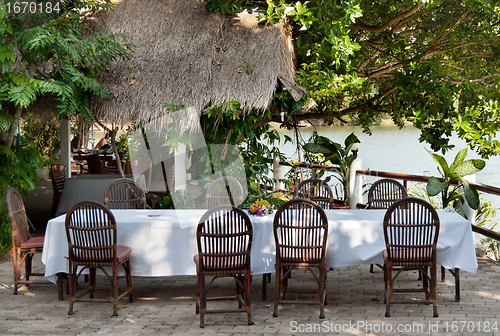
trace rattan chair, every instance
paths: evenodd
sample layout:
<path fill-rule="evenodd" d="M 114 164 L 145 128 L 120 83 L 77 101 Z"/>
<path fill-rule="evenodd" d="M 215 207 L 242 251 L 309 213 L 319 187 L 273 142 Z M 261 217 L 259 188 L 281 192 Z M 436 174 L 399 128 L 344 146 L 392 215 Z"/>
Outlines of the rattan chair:
<path fill-rule="evenodd" d="M 105 191 L 104 196 L 104 205 L 111 209 L 146 209 L 146 200 L 145 193 L 141 186 L 131 179 L 125 178 L 121 178 L 111 183 Z"/>
<path fill-rule="evenodd" d="M 253 235 L 252 224 L 247 214 L 240 209 L 227 205 L 220 205 L 207 211 L 201 218 L 197 228 L 197 236 L 198 254 L 193 257 L 197 268 L 198 286 L 196 305 L 196 313 L 200 313 L 200 327 L 204 328 L 204 318 L 207 313 L 247 313 L 249 325 L 253 324 L 251 308 L 250 291 L 251 272 L 250 267 L 250 258 Z M 226 297 L 207 298 L 207 293 L 214 281 L 218 277 L 233 277 L 236 282 L 236 290 L 235 295 Z M 207 310 L 207 301 L 214 300 L 237 300 L 238 308 L 223 310 Z M 213 276 L 212 280 L 205 287 L 205 276 Z"/>
<path fill-rule="evenodd" d="M 368 192 L 368 200 L 367 209 L 388 209 L 395 202 L 399 200 L 407 197 L 407 192 L 405 188 L 402 184 L 395 180 L 389 179 L 380 179 L 373 183 Z M 374 264 L 370 264 L 370 272 L 374 274 Z M 382 265 L 376 265 L 383 269 Z"/>
<path fill-rule="evenodd" d="M 53 198 L 51 212 L 51 218 L 55 217 L 55 216 L 60 199 L 60 197 L 64 189 L 65 181 L 67 178 L 67 169 L 65 165 L 58 163 L 51 165 L 50 174 L 52 184 L 53 192 Z"/>
<path fill-rule="evenodd" d="M 411 304 L 415 303 L 432 304 L 434 311 L 433 317 L 438 317 L 436 299 L 437 285 L 436 247 L 439 234 L 440 224 L 438 214 L 430 204 L 423 200 L 415 198 L 405 198 L 394 203 L 386 212 L 383 225 L 386 248 L 384 252 L 384 273 L 385 287 L 386 317 L 390 317 L 390 305 L 396 303 Z M 416 271 L 422 273 L 422 287 L 413 289 L 409 288 L 394 288 L 394 282 L 402 271 Z M 408 298 L 397 301 L 393 298 L 393 292 L 425 292 L 425 300 L 421 299 Z"/>
<path fill-rule="evenodd" d="M 106 174 L 119 174 L 119 170 L 118 165 L 116 160 L 108 160 L 104 161 L 103 173 Z"/>
<path fill-rule="evenodd" d="M 326 297 L 325 279 L 326 275 L 326 246 L 328 234 L 328 221 L 324 210 L 315 202 L 303 199 L 294 199 L 283 204 L 275 214 L 273 226 L 276 248 L 275 300 L 273 317 L 278 317 L 278 305 L 283 303 L 304 304 L 318 304 L 320 308 L 319 318 L 324 319 L 324 308 Z M 288 288 L 289 275 L 292 269 L 307 269 L 312 273 L 317 285 L 317 290 L 298 289 L 292 291 L 300 293 L 317 292 L 317 301 L 293 300 L 285 299 L 286 293 L 293 292 Z M 318 273 L 314 272 L 317 267 Z"/>
<path fill-rule="evenodd" d="M 117 227 L 115 219 L 110 210 L 100 203 L 88 201 L 78 203 L 71 207 L 66 214 L 65 224 L 68 243 L 69 280 L 69 316 L 74 314 L 73 307 L 75 302 L 111 302 L 113 306 L 113 316 L 117 316 L 117 302 L 125 296 L 129 295 L 129 302 L 133 302 L 130 261 L 131 248 L 124 246 L 117 246 Z M 89 288 L 77 294 L 76 289 L 78 277 L 84 269 L 89 269 Z M 110 287 L 96 287 L 96 269 L 102 269 L 110 283 Z M 117 281 L 118 265 L 123 265 L 126 276 L 127 288 L 118 290 Z M 93 298 L 96 290 L 110 291 L 111 296 L 106 298 Z M 103 267 L 111 267 L 113 275 L 109 275 Z M 89 294 L 90 298 L 85 298 L 85 294 Z M 119 290 L 123 292 L 118 295 Z"/>
<path fill-rule="evenodd" d="M 317 203 L 324 209 L 328 209 L 332 208 L 333 203 L 334 199 L 332 191 L 330 187 L 324 180 L 318 179 L 308 179 L 299 183 L 294 190 L 293 198 L 308 199 Z"/>
<path fill-rule="evenodd" d="M 396 201 L 407 197 L 407 192 L 405 188 L 402 184 L 395 180 L 389 179 L 380 179 L 373 183 L 368 192 L 368 209 L 387 209 Z"/>
<path fill-rule="evenodd" d="M 95 153 L 87 156 L 87 161 L 88 173 L 91 174 L 103 174 L 104 172 L 104 162 L 102 162 L 99 153 Z"/>
<path fill-rule="evenodd" d="M 224 176 L 216 179 L 209 186 L 207 190 L 206 195 L 205 205 L 208 210 L 216 206 L 221 205 L 229 205 L 238 206 L 243 203 L 244 192 L 242 186 L 239 181 L 231 177 Z"/>
<path fill-rule="evenodd" d="M 11 187 L 7 192 L 6 197 L 6 201 L 8 216 L 11 223 L 12 241 L 12 246 L 11 257 L 14 274 L 14 294 L 17 295 L 19 284 L 53 284 L 44 280 L 37 281 L 29 280 L 33 276 L 39 276 L 43 277 L 45 273 L 32 273 L 32 258 L 37 253 L 42 253 L 44 241 L 44 237 L 36 237 L 30 238 L 29 232 L 28 219 L 26 215 L 24 204 L 18 191 Z M 22 268 L 23 262 L 25 265 L 25 274 L 22 274 Z"/>

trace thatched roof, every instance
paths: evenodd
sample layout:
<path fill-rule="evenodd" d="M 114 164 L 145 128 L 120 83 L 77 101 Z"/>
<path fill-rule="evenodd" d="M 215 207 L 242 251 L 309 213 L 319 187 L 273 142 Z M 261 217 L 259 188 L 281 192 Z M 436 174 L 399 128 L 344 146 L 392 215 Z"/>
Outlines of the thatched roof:
<path fill-rule="evenodd" d="M 110 33 L 123 33 L 135 47 L 134 58 L 128 62 L 118 61 L 106 72 L 100 75 L 101 83 L 108 85 L 115 96 L 115 99 L 93 99 L 92 111 L 102 119 L 122 124 L 132 120 L 147 122 L 165 113 L 164 103 L 193 107 L 199 111 L 209 105 L 237 100 L 246 111 L 263 110 L 268 107 L 274 96 L 276 88 L 279 83 L 288 89 L 298 101 L 306 91 L 294 82 L 294 58 L 292 41 L 288 30 L 281 25 L 265 26 L 257 25 L 257 15 L 241 14 L 236 17 L 223 16 L 206 10 L 205 3 L 199 0 L 116 0 L 113 11 L 99 17 L 94 23 L 97 28 Z"/>

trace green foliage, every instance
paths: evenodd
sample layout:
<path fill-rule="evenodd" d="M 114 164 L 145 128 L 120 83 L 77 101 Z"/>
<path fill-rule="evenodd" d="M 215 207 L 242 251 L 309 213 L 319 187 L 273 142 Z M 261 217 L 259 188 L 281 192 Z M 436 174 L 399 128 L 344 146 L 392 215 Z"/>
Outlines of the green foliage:
<path fill-rule="evenodd" d="M 33 180 L 37 178 L 36 169 L 41 165 L 41 157 L 38 153 L 37 149 L 33 146 L 28 145 L 18 146 L 13 150 L 0 144 L 0 235 L 0 254 L 10 249 L 11 244 L 10 223 L 7 216 L 5 198 L 7 190 L 12 187 L 17 189 L 21 194 L 25 194 L 35 187 Z"/>
<path fill-rule="evenodd" d="M 498 119 L 498 102 L 500 98 L 498 67 L 500 67 L 498 25 L 500 14 L 497 1 L 470 0 L 461 2 L 436 0 L 425 1 L 415 0 L 395 1 L 391 0 L 303 1 L 274 0 L 258 1 L 224 0 L 207 0 L 208 8 L 231 14 L 238 10 L 258 8 L 262 22 L 273 24 L 282 19 L 291 30 L 297 61 L 297 81 L 317 104 L 315 108 L 296 115 L 298 120 L 323 119 L 329 124 L 350 114 L 370 134 L 370 126 L 377 122 L 379 115 L 388 115 L 398 126 L 403 127 L 406 120 L 421 130 L 420 141 L 429 143 L 433 151 L 445 152 L 453 148 L 450 138 L 454 131 L 484 158 L 500 154 L 500 143 L 494 139 L 500 127 Z M 274 109 L 269 120 L 280 122 L 279 109 Z M 287 114 L 283 123 L 289 123 L 292 110 L 284 109 Z"/>
<path fill-rule="evenodd" d="M 179 203 L 183 205 L 181 209 L 193 209 L 196 207 L 194 198 L 185 191 L 183 190 L 177 190 L 167 196 L 161 198 L 155 205 L 155 209 L 175 209 L 174 200 Z"/>
<path fill-rule="evenodd" d="M 352 149 L 353 145 L 360 142 L 355 134 L 351 133 L 344 141 L 344 146 L 338 143 L 336 143 L 325 137 L 316 135 L 315 137 L 315 141 L 307 143 L 302 146 L 305 151 L 315 154 L 322 154 L 324 157 L 322 164 L 329 165 L 336 165 L 340 168 L 339 175 L 335 175 L 343 187 L 343 201 L 347 203 L 348 199 L 349 173 L 349 168 L 352 163 L 357 157 L 357 150 Z"/>
<path fill-rule="evenodd" d="M 477 191 L 464 177 L 468 175 L 474 174 L 482 170 L 485 166 L 485 161 L 478 159 L 465 160 L 467 153 L 467 148 L 458 152 L 452 164 L 449 166 L 444 157 L 434 153 L 429 152 L 437 164 L 438 169 L 442 177 L 442 182 L 434 177 L 430 178 L 426 187 L 427 192 L 430 196 L 441 195 L 443 209 L 450 205 L 457 209 L 464 203 L 463 195 L 472 209 L 478 209 L 479 205 L 479 195 Z M 461 185 L 452 188 L 451 183 L 454 180 L 458 180 Z M 459 192 L 459 187 L 463 187 L 463 193 Z"/>
<path fill-rule="evenodd" d="M 281 141 L 280 137 L 277 131 L 270 128 L 270 125 L 265 121 L 270 115 L 270 110 L 263 112 L 249 112 L 245 113 L 240 107 L 240 102 L 233 101 L 228 103 L 213 105 L 203 110 L 201 120 L 202 130 L 208 144 L 214 143 L 219 144 L 227 143 L 238 147 L 243 158 L 248 185 L 248 193 L 251 195 L 262 195 L 261 184 L 270 185 L 274 183 L 273 179 L 268 177 L 271 167 L 273 157 L 277 157 L 279 160 L 286 161 L 284 156 L 276 145 Z M 212 164 L 217 164 L 217 160 L 212 160 Z M 285 139 L 285 143 L 290 140 Z"/>
<path fill-rule="evenodd" d="M 498 224 L 496 217 L 497 210 L 491 202 L 483 199 L 482 198 L 480 206 L 477 210 L 476 215 L 476 225 L 478 226 L 487 228 L 491 230 L 495 230 Z M 500 242 L 491 238 L 485 237 L 480 240 L 481 244 L 486 247 L 486 250 L 492 254 L 495 260 L 499 261 L 500 255 Z"/>
<path fill-rule="evenodd" d="M 58 119 L 44 120 L 37 119 L 35 115 L 29 115 L 23 119 L 22 123 L 21 144 L 31 144 L 36 148 L 38 153 L 42 155 L 47 163 L 42 166 L 47 166 L 50 162 L 53 163 L 58 162 L 57 155 L 60 149 L 60 124 Z"/>
<path fill-rule="evenodd" d="M 81 16 L 88 12 L 95 12 L 100 9 L 108 10 L 112 2 L 107 0 L 97 1 L 80 0 L 60 2 L 60 12 L 50 12 L 26 13 L 12 16 L 7 11 L 6 3 L 12 4 L 17 1 L 0 1 L 0 66 L 1 70 L 0 106 L 11 105 L 27 108 L 37 100 L 52 96 L 58 100 L 57 108 L 60 113 L 67 116 L 74 113 L 92 116 L 88 106 L 91 93 L 101 96 L 112 96 L 107 87 L 98 83 L 94 75 L 104 70 L 114 61 L 119 59 L 130 60 L 133 45 L 125 43 L 125 36 L 92 32 L 81 23 Z M 14 67 L 16 62 L 24 68 Z"/>

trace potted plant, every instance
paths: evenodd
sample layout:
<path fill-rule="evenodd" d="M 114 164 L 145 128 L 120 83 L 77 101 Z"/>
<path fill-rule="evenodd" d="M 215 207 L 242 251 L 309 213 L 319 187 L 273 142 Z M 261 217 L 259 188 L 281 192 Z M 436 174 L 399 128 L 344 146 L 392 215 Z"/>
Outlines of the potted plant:
<path fill-rule="evenodd" d="M 334 176 L 340 183 L 342 187 L 342 203 L 348 204 L 349 168 L 352 163 L 357 157 L 357 149 L 353 149 L 353 144 L 361 142 L 353 132 L 344 140 L 344 146 L 338 143 L 336 143 L 323 136 L 317 136 L 314 138 L 314 142 L 307 143 L 302 146 L 305 151 L 314 154 L 322 154 L 321 164 L 326 165 L 336 165 L 339 169 L 338 174 L 334 175 Z"/>
<path fill-rule="evenodd" d="M 478 159 L 465 160 L 467 153 L 467 147 L 456 155 L 454 162 L 450 165 L 446 162 L 445 158 L 437 154 L 428 151 L 431 155 L 437 164 L 438 169 L 442 177 L 442 181 L 435 177 L 430 177 L 426 189 L 427 193 L 431 196 L 435 196 L 441 194 L 442 207 L 445 208 L 451 206 L 463 214 L 461 206 L 464 202 L 464 197 L 471 208 L 475 210 L 479 208 L 479 195 L 477 191 L 468 181 L 464 179 L 465 176 L 474 174 L 482 170 L 485 166 L 485 161 Z M 450 186 L 453 180 L 459 180 L 459 185 L 454 187 Z M 463 188 L 463 192 L 460 192 L 459 186 Z"/>

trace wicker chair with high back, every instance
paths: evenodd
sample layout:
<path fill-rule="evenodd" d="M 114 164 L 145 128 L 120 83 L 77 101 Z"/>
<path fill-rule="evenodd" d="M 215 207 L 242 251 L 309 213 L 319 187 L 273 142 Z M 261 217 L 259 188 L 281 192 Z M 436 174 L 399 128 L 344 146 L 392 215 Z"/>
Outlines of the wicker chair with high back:
<path fill-rule="evenodd" d="M 283 303 L 304 304 L 318 304 L 320 308 L 319 318 L 324 319 L 324 308 L 326 297 L 325 279 L 327 270 L 326 265 L 326 246 L 328 234 L 328 221 L 324 210 L 316 203 L 310 200 L 300 199 L 294 199 L 283 204 L 275 214 L 273 226 L 276 249 L 275 299 L 273 316 L 278 317 L 278 305 Z M 292 292 L 304 293 L 308 292 L 317 293 L 317 301 L 293 300 L 285 300 L 285 294 L 293 291 L 288 287 L 289 275 L 292 269 L 306 269 L 311 272 L 316 282 L 317 290 L 297 289 Z M 318 273 L 314 272 L 317 267 Z"/>
<path fill-rule="evenodd" d="M 50 174 L 52 184 L 53 192 L 53 198 L 51 212 L 51 219 L 55 216 L 59 202 L 61 194 L 62 194 L 67 176 L 67 169 L 65 165 L 58 163 L 51 165 Z"/>
<path fill-rule="evenodd" d="M 73 307 L 75 302 L 109 302 L 113 304 L 113 316 L 117 316 L 117 302 L 125 296 L 129 295 L 129 302 L 133 302 L 130 261 L 131 248 L 124 246 L 117 246 L 117 227 L 115 219 L 110 210 L 100 203 L 88 201 L 77 203 L 68 210 L 65 221 L 66 233 L 68 245 L 69 279 L 69 315 L 74 314 Z M 89 269 L 89 287 L 80 293 L 76 293 L 76 287 L 79 274 L 86 268 Z M 110 283 L 110 287 L 96 287 L 96 271 L 100 268 L 106 276 Z M 119 290 L 117 283 L 118 265 L 122 265 L 125 271 L 127 287 Z M 93 298 L 96 290 L 110 291 L 111 296 L 106 298 Z M 104 267 L 112 267 L 112 275 L 108 274 Z M 90 298 L 85 298 L 85 294 L 89 294 Z"/>
<path fill-rule="evenodd" d="M 407 193 L 406 189 L 402 184 L 395 180 L 389 179 L 380 179 L 373 183 L 368 192 L 368 200 L 367 209 L 388 209 L 395 202 L 399 200 L 407 197 Z M 370 272 L 374 274 L 374 264 L 370 264 Z M 377 264 L 380 268 L 384 268 L 382 266 Z"/>
<path fill-rule="evenodd" d="M 234 178 L 225 176 L 215 179 L 209 186 L 206 193 L 205 205 L 208 210 L 216 206 L 221 205 L 229 205 L 238 206 L 242 204 L 244 200 L 244 193 L 243 188 L 239 181 Z"/>
<path fill-rule="evenodd" d="M 221 205 L 210 209 L 202 216 L 197 228 L 197 236 L 198 254 L 193 257 L 197 268 L 198 286 L 196 305 L 196 313 L 200 313 L 200 327 L 204 328 L 204 318 L 207 313 L 246 313 L 248 317 L 248 325 L 253 324 L 251 308 L 250 291 L 251 272 L 250 267 L 250 258 L 253 236 L 253 230 L 251 222 L 247 214 L 240 209 L 227 205 Z M 212 298 L 207 298 L 207 293 L 214 281 L 218 277 L 233 277 L 236 282 L 236 290 L 235 295 L 231 296 Z M 238 308 L 222 310 L 207 310 L 207 301 L 214 300 L 237 300 Z M 214 276 L 206 287 L 205 285 L 205 276 Z"/>
<path fill-rule="evenodd" d="M 14 274 L 14 294 L 17 295 L 19 284 L 52 284 L 51 282 L 45 281 L 36 281 L 30 280 L 30 276 L 44 276 L 44 273 L 32 273 L 32 259 L 35 253 L 42 253 L 44 241 L 44 237 L 36 237 L 30 238 L 28 222 L 23 201 L 18 191 L 11 187 L 7 192 L 6 197 L 7 210 L 9 219 L 11 223 L 12 241 L 12 250 L 11 255 Z M 23 262 L 25 265 L 25 274 L 22 274 L 22 268 Z"/>
<path fill-rule="evenodd" d="M 94 153 L 87 156 L 87 161 L 88 173 L 91 174 L 103 174 L 104 172 L 104 162 L 102 162 L 99 153 Z"/>
<path fill-rule="evenodd" d="M 131 179 L 125 178 L 121 178 L 111 183 L 105 191 L 104 196 L 104 205 L 111 209 L 146 209 L 146 200 L 145 193 L 141 186 Z"/>
<path fill-rule="evenodd" d="M 407 192 L 405 188 L 402 184 L 395 180 L 389 179 L 380 179 L 373 183 L 368 192 L 368 209 L 388 209 L 394 202 L 407 197 Z"/>
<path fill-rule="evenodd" d="M 330 187 L 324 180 L 311 178 L 313 179 L 307 179 L 299 183 L 294 190 L 293 198 L 308 199 L 317 203 L 324 209 L 328 209 L 332 208 L 334 198 L 333 193 Z"/>
<path fill-rule="evenodd" d="M 104 161 L 103 173 L 106 174 L 119 174 L 119 170 L 118 166 L 117 161 L 113 159 L 114 160 L 108 160 Z"/>
<path fill-rule="evenodd" d="M 411 304 L 415 303 L 432 304 L 434 312 L 433 316 L 438 317 L 436 297 L 437 293 L 437 280 L 436 247 L 439 234 L 440 222 L 437 212 L 430 204 L 423 200 L 415 198 L 405 198 L 394 203 L 386 212 L 383 224 L 386 247 L 384 254 L 384 273 L 385 287 L 386 317 L 390 317 L 390 305 L 396 303 Z M 416 271 L 422 273 L 422 286 L 418 288 L 394 288 L 395 281 L 402 271 Z M 425 300 L 409 298 L 398 301 L 394 300 L 393 292 L 425 292 Z"/>

